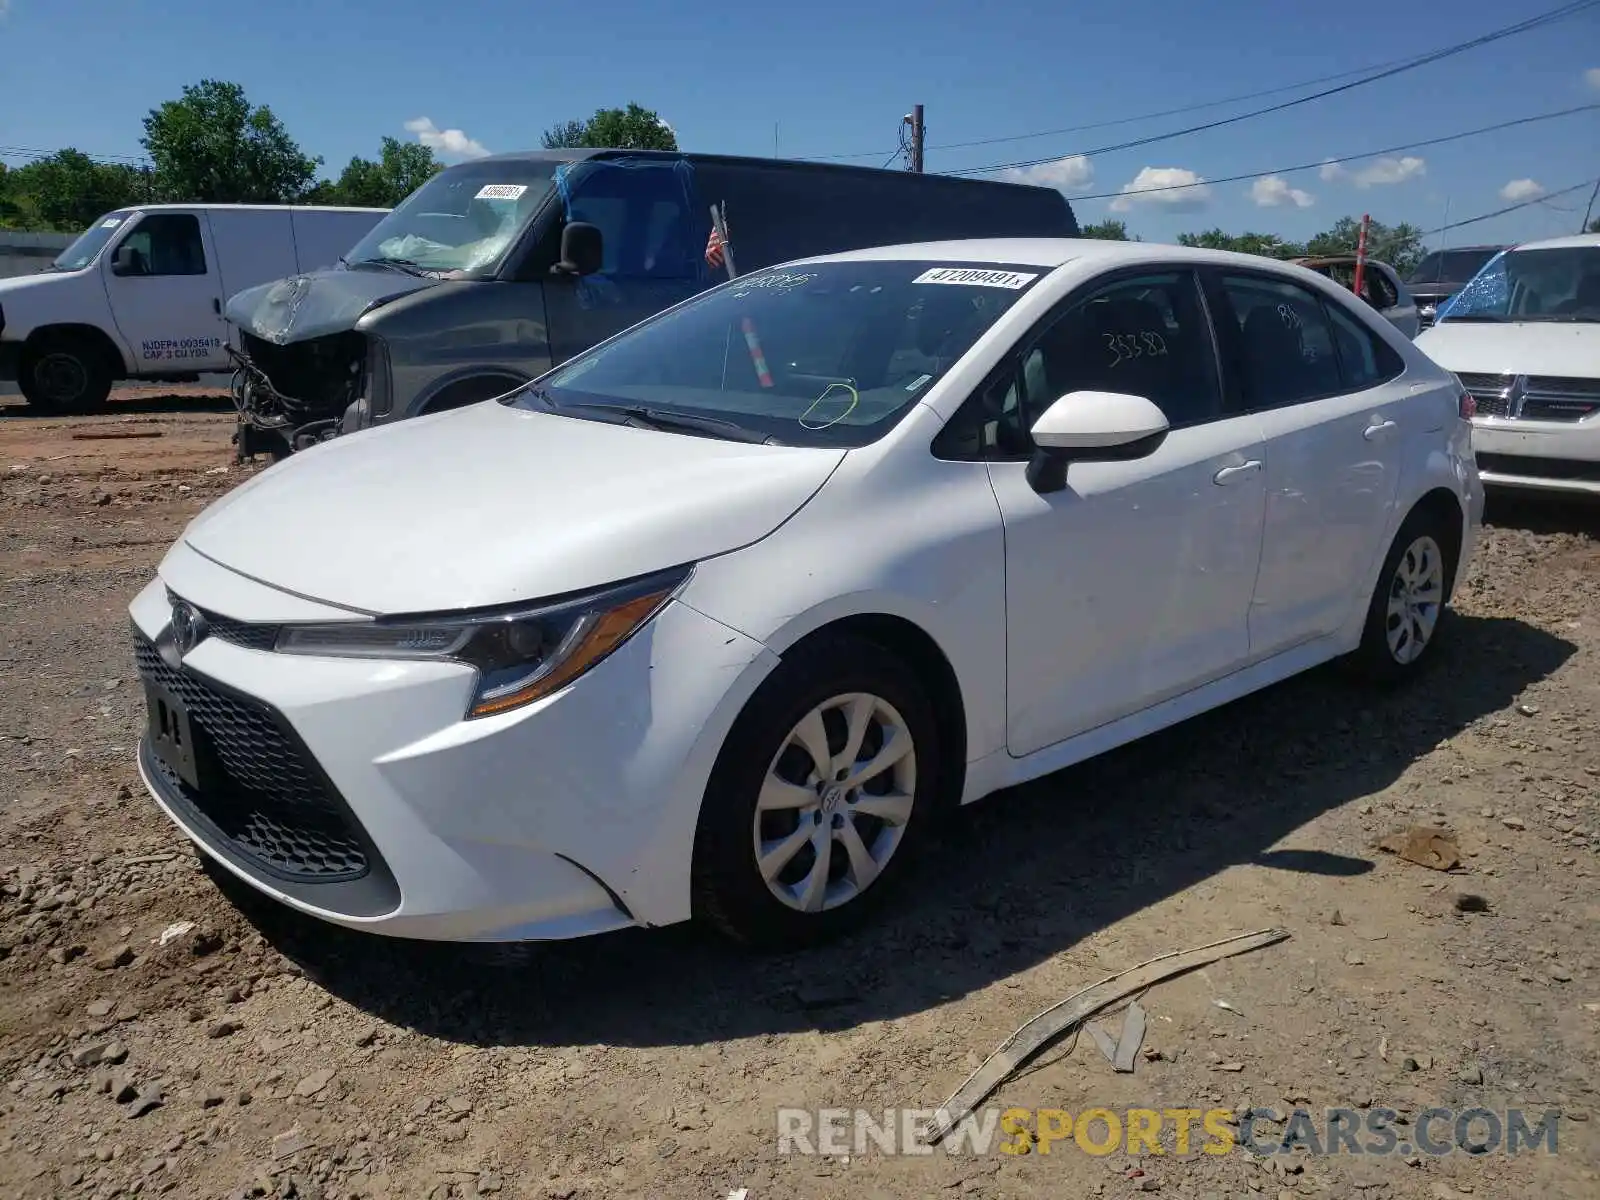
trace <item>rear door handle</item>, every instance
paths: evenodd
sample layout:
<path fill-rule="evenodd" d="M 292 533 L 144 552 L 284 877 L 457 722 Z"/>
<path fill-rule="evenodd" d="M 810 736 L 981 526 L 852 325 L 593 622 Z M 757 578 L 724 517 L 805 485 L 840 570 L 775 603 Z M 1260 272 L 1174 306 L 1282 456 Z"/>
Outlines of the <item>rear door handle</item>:
<path fill-rule="evenodd" d="M 1397 427 L 1394 421 L 1385 419 L 1370 425 L 1364 430 L 1364 437 L 1370 441 L 1375 440 L 1380 436 L 1388 433 Z"/>
<path fill-rule="evenodd" d="M 1216 485 L 1227 486 L 1260 470 L 1262 466 L 1261 460 L 1249 460 L 1242 464 L 1222 468 L 1216 472 L 1213 478 Z"/>

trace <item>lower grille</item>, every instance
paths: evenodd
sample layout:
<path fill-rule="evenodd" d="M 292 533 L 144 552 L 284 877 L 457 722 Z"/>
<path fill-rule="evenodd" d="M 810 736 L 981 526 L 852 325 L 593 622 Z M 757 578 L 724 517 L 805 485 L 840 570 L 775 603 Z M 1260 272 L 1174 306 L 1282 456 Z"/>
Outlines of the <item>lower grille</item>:
<path fill-rule="evenodd" d="M 1493 453 L 1482 453 L 1475 456 L 1480 471 L 1493 474 L 1514 475 L 1532 478 L 1600 483 L 1600 462 Z"/>
<path fill-rule="evenodd" d="M 361 878 L 370 870 L 368 843 L 343 802 L 311 762 L 308 754 L 272 711 L 244 697 L 228 694 L 192 672 L 170 666 L 147 638 L 136 634 L 135 657 L 139 672 L 177 697 L 184 704 L 201 754 L 214 781 L 202 792 L 190 787 L 156 755 L 146 759 L 162 779 L 164 795 L 180 802 L 243 859 L 280 878 L 305 882 L 331 883 Z"/>

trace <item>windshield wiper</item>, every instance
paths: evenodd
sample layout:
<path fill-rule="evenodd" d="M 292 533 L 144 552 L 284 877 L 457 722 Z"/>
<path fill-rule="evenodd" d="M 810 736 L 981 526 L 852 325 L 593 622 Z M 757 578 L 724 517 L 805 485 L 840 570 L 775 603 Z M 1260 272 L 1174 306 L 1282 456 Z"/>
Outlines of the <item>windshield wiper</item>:
<path fill-rule="evenodd" d="M 522 392 L 553 413 L 590 414 L 614 424 L 631 424 L 663 431 L 676 431 L 703 434 L 728 440 L 757 444 L 784 445 L 775 435 L 767 435 L 732 421 L 708 416 L 672 412 L 641 405 L 619 405 L 558 401 L 542 387 L 532 386 Z"/>
<path fill-rule="evenodd" d="M 426 277 L 429 269 L 410 259 L 384 256 L 375 258 L 362 259 L 347 263 L 347 266 L 376 265 L 392 268 L 417 277 Z"/>

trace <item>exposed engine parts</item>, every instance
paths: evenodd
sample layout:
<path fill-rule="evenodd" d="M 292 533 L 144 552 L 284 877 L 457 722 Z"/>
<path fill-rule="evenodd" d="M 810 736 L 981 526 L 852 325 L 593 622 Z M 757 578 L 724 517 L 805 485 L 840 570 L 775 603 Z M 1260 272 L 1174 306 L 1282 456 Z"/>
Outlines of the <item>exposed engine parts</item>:
<path fill-rule="evenodd" d="M 234 440 L 238 462 L 265 453 L 277 459 L 339 435 L 350 409 L 361 400 L 365 378 L 367 351 L 365 335 L 352 331 L 281 345 L 241 332 L 242 351 L 228 350 L 235 367 L 231 391 L 239 418 Z"/>

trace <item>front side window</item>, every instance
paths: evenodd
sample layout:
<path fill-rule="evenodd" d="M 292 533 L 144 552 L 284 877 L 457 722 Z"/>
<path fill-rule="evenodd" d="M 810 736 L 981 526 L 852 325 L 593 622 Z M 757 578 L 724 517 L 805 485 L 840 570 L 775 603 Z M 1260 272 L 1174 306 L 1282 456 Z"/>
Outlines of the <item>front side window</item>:
<path fill-rule="evenodd" d="M 1600 245 L 1573 246 L 1510 250 L 1495 257 L 1439 312 L 1438 322 L 1600 322 Z"/>
<path fill-rule="evenodd" d="M 397 269 L 476 277 L 492 273 L 550 194 L 557 161 L 468 162 L 433 176 L 372 228 L 345 257 L 351 265 L 391 266 Z"/>
<path fill-rule="evenodd" d="M 689 207 L 688 164 L 677 161 L 616 159 L 588 161 L 566 169 L 562 180 L 567 220 L 593 224 L 601 230 L 603 255 L 601 274 L 617 279 L 668 280 L 698 280 L 706 270 L 702 260 L 703 240 L 696 247 Z"/>
<path fill-rule="evenodd" d="M 763 436 L 784 444 L 841 447 L 865 445 L 885 433 L 1045 272 L 1039 268 L 903 261 L 825 262 L 760 271 L 724 284 L 566 363 L 510 402 L 601 419 L 625 419 L 627 409 L 711 419 L 760 441 Z"/>
<path fill-rule="evenodd" d="M 203 242 L 198 219 L 194 214 L 154 213 L 143 217 L 135 228 L 118 246 L 118 255 L 131 250 L 131 274 L 158 276 L 204 275 L 207 271 Z"/>
<path fill-rule="evenodd" d="M 1236 325 L 1234 367 L 1247 410 L 1258 411 L 1339 394 L 1343 387 L 1331 329 L 1319 296 L 1298 285 L 1262 276 L 1223 274 L 1220 287 L 1231 311 L 1229 318 Z"/>

